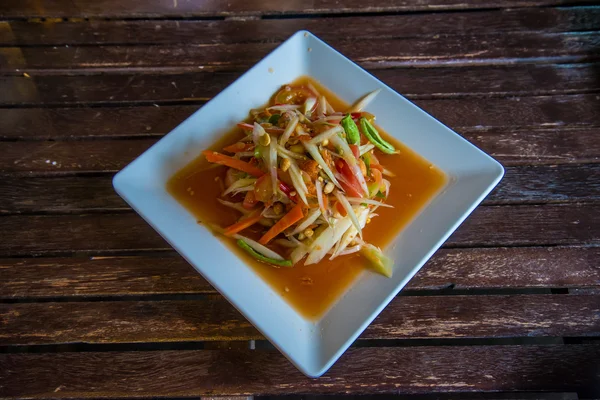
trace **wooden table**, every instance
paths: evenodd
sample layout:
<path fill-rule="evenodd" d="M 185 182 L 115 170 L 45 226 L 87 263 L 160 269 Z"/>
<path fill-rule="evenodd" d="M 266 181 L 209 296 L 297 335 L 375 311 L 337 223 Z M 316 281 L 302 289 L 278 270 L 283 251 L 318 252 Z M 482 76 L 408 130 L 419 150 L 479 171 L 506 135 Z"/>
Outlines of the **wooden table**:
<path fill-rule="evenodd" d="M 524 392 L 548 392 L 540 397 L 567 399 L 600 396 L 600 50 L 600 8 L 582 0 L 522 0 L 257 1 L 143 0 L 51 1 L 3 0 L 0 4 L 0 134 L 0 398 L 118 398 L 346 394 L 428 394 L 446 392 L 476 392 L 470 398 L 537 398 Z M 310 380 L 296 370 L 112 191 L 112 176 L 297 29 L 311 30 L 506 165 L 506 178 L 324 377 Z"/>

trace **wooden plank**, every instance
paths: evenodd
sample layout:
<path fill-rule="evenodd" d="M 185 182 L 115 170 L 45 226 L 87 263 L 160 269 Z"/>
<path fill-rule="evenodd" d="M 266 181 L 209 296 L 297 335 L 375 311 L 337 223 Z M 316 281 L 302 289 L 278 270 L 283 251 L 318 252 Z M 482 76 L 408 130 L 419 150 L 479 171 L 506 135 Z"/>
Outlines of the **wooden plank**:
<path fill-rule="evenodd" d="M 49 109 L 45 108 L 27 109 L 0 109 L 0 136 L 5 139 L 63 139 L 79 137 L 127 136 L 126 131 L 134 135 L 163 134 L 170 131 L 200 107 L 195 105 L 184 105 L 186 106 L 137 107 L 115 108 L 69 108 Z"/>
<path fill-rule="evenodd" d="M 506 168 L 504 177 L 497 188 L 487 197 L 485 204 L 506 204 L 520 202 L 543 203 L 570 201 L 595 201 L 600 199 L 600 164 L 578 164 L 575 165 L 523 166 Z"/>
<path fill-rule="evenodd" d="M 417 105 L 447 125 L 460 132 L 473 131 L 479 133 L 492 128 L 523 128 L 521 131 L 512 132 L 514 140 L 525 142 L 530 140 L 526 136 L 533 134 L 545 135 L 547 131 L 536 131 L 542 127 L 557 135 L 556 145 L 563 145 L 558 136 L 569 135 L 565 128 L 600 126 L 600 96 L 595 94 L 519 97 L 479 99 L 470 98 L 415 100 Z M 198 109 L 200 105 L 161 105 L 161 106 L 43 108 L 0 108 L 0 138 L 12 140 L 17 139 L 61 139 L 87 137 L 118 137 L 160 135 L 167 133 Z M 587 143 L 584 144 L 596 149 L 599 144 Z M 496 143 L 498 147 L 505 151 L 503 143 Z M 565 150 L 559 150 L 563 153 L 570 153 Z M 531 132 L 531 128 L 536 128 L 535 132 Z M 557 134 L 556 127 L 561 129 Z"/>
<path fill-rule="evenodd" d="M 567 8 L 512 9 L 474 12 L 426 13 L 377 16 L 377 23 L 373 23 L 373 16 L 352 16 L 341 18 L 306 18 L 219 20 L 81 20 L 72 21 L 60 18 L 40 20 L 22 20 L 0 21 L 0 46 L 70 45 L 85 44 L 157 44 L 178 43 L 195 44 L 273 41 L 282 41 L 300 29 L 306 29 L 325 40 L 343 37 L 380 38 L 416 37 L 426 35 L 461 34 L 485 34 L 498 32 L 533 31 L 555 32 L 595 30 L 600 22 L 600 8 L 593 6 Z"/>
<path fill-rule="evenodd" d="M 179 351 L 83 352 L 35 354 L 0 354 L 0 380 L 5 384 L 0 389 L 0 396 L 7 398 L 66 398 L 99 397 L 108 398 L 173 396 L 178 398 L 203 395 L 346 394 L 360 394 L 504 391 L 576 391 L 582 395 L 592 396 L 598 394 L 597 383 L 600 379 L 596 361 L 600 358 L 600 345 L 584 345 L 407 347 L 403 348 L 358 348 L 347 351 L 327 374 L 319 379 L 310 379 L 300 373 L 279 352 L 257 351 Z"/>
<path fill-rule="evenodd" d="M 149 250 L 162 251 L 171 249 L 159 235 L 150 228 L 139 216 L 129 213 L 111 214 L 68 215 L 60 216 L 51 215 L 33 216 L 5 216 L 0 219 L 0 241 L 3 245 L 0 255 L 57 254 L 76 252 L 93 253 Z M 491 206 L 477 208 L 473 214 L 446 242 L 446 246 L 457 247 L 558 245 L 577 244 L 598 244 L 600 240 L 600 233 L 599 229 L 600 217 L 594 204 L 563 205 Z"/>
<path fill-rule="evenodd" d="M 128 296 L 217 293 L 185 260 L 175 254 L 169 253 L 164 255 L 59 258 L 0 259 L 0 299 L 40 299 L 58 297 L 80 298 L 94 296 Z M 568 288 L 600 288 L 600 270 L 597 262 L 600 257 L 600 247 L 533 247 L 529 248 L 440 249 L 432 258 L 406 286 L 406 290 L 477 289 Z"/>
<path fill-rule="evenodd" d="M 337 39 L 329 41 L 336 49 L 366 68 L 387 68 L 395 66 L 413 67 L 422 66 L 512 64 L 516 62 L 570 62 L 594 60 L 598 58 L 596 50 L 600 42 L 600 34 L 596 32 L 578 33 L 509 33 L 482 35 L 461 35 L 390 39 Z M 160 69 L 185 68 L 197 71 L 199 67 L 214 70 L 244 69 L 256 63 L 276 47 L 279 43 L 240 43 L 234 44 L 188 44 L 184 46 L 162 45 L 136 45 L 5 47 L 0 48 L 0 72 L 24 70 L 31 72 L 56 69 L 63 70 L 154 68 Z"/>
<path fill-rule="evenodd" d="M 128 210 L 129 208 L 115 192 L 112 186 L 112 177 L 107 175 L 92 175 L 90 176 L 27 176 L 23 177 L 5 176 L 0 181 L 0 213 L 8 214 L 29 213 L 77 213 Z M 498 186 L 486 199 L 483 204 L 561 203 L 600 200 L 600 164 L 563 164 L 559 165 L 510 166 L 505 168 L 505 176 Z M 74 172 L 78 168 L 72 168 Z"/>
<path fill-rule="evenodd" d="M 3 94 L 0 105 L 30 105 L 66 106 L 70 104 L 107 103 L 113 104 L 126 103 L 146 104 L 176 102 L 190 102 L 201 103 L 215 96 L 242 74 L 231 72 L 159 74 L 151 70 L 140 73 L 126 73 L 98 75 L 36 75 L 32 72 L 28 76 L 0 76 L 0 90 Z M 489 67 L 475 66 L 460 68 L 387 69 L 374 71 L 375 75 L 400 93 L 413 99 L 476 96 L 492 97 L 516 95 L 582 93 L 600 91 L 600 84 L 596 78 L 600 63 L 590 64 L 546 65 L 518 65 Z"/>
<path fill-rule="evenodd" d="M 99 344 L 122 343 L 259 340 L 264 338 L 241 314 L 222 297 L 214 296 L 192 301 L 119 301 L 11 304 L 0 304 L 0 319 L 3 323 L 0 329 L 0 342 L 4 345 L 31 345 L 77 343 Z M 496 295 L 492 296 L 411 296 L 399 297 L 392 301 L 359 338 L 363 339 L 440 339 L 468 338 L 592 336 L 600 335 L 600 295 Z"/>
<path fill-rule="evenodd" d="M 120 170 L 155 143 L 159 139 L 147 138 L 147 139 L 75 141 L 5 142 L 0 142 L 0 146 L 3 156 L 0 160 L 0 172 L 6 176 L 15 175 L 60 175 L 85 172 L 95 172 L 112 173 Z M 548 164 L 552 165 L 574 163 L 598 162 L 600 158 L 600 143 L 597 139 L 598 128 L 588 130 L 562 130 L 535 132 L 486 133 L 467 133 L 463 136 L 507 166 L 538 164 Z M 578 177 L 591 181 L 595 180 L 595 175 Z"/>
<path fill-rule="evenodd" d="M 342 5 L 334 0 L 316 0 L 309 3 L 300 2 L 284 3 L 275 0 L 259 1 L 231 0 L 225 3 L 218 1 L 210 1 L 198 2 L 186 0 L 174 2 L 162 0 L 136 0 L 125 3 L 113 0 L 102 0 L 91 3 L 79 1 L 74 7 L 72 2 L 61 0 L 41 5 L 34 1 L 5 0 L 0 6 L 0 13 L 6 18 L 45 17 L 103 17 L 107 18 L 180 17 L 200 17 L 246 15 L 316 14 L 330 13 L 334 14 L 343 13 L 417 11 L 431 11 L 498 8 L 528 7 L 578 4 L 595 4 L 591 0 L 528 0 L 524 1 L 512 0 L 507 1 L 491 0 L 480 1 L 474 0 L 427 0 L 418 2 L 402 0 L 395 0 L 374 6 L 359 0 L 345 1 Z"/>

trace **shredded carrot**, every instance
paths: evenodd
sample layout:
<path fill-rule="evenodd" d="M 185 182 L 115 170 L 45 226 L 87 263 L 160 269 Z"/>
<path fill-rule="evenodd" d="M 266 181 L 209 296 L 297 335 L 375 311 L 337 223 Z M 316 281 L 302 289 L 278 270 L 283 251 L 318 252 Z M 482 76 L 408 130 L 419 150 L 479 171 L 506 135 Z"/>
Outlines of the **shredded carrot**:
<path fill-rule="evenodd" d="M 253 225 L 259 221 L 262 217 L 262 209 L 257 209 L 251 213 L 245 218 L 241 220 L 226 228 L 223 233 L 228 236 L 231 236 Z"/>
<path fill-rule="evenodd" d="M 260 238 L 259 243 L 265 245 L 279 234 L 289 227 L 297 222 L 304 217 L 303 209 L 302 204 L 297 204 L 283 217 L 275 224 Z"/>
<path fill-rule="evenodd" d="M 223 148 L 223 150 L 230 153 L 234 153 L 250 151 L 254 149 L 254 144 L 250 143 L 249 143 L 238 142 Z"/>
<path fill-rule="evenodd" d="M 212 151 L 208 150 L 203 152 L 206 158 L 209 162 L 214 163 L 220 164 L 242 171 L 247 173 L 256 177 L 263 176 L 264 172 L 252 165 L 244 161 Z"/>

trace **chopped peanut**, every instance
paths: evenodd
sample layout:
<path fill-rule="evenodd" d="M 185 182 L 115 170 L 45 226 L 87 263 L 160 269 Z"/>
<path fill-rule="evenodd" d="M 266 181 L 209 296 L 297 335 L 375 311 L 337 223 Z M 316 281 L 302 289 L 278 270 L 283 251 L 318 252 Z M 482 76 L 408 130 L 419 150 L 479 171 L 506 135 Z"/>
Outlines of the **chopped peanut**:
<path fill-rule="evenodd" d="M 328 182 L 325 186 L 323 190 L 324 193 L 327 194 L 331 193 L 334 189 L 335 186 L 334 185 L 332 182 Z"/>
<path fill-rule="evenodd" d="M 268 134 L 263 134 L 263 135 L 259 137 L 259 143 L 263 146 L 267 146 L 270 144 L 271 140 L 270 135 Z"/>

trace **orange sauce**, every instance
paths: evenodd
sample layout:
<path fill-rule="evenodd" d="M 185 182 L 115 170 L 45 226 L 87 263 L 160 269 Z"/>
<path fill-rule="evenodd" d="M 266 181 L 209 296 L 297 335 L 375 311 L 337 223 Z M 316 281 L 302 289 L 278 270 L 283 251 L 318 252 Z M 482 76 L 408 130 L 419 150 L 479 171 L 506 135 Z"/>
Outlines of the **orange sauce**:
<path fill-rule="evenodd" d="M 317 264 L 305 266 L 301 263 L 291 268 L 277 268 L 257 261 L 238 247 L 234 240 L 221 237 L 236 255 L 240 257 L 278 293 L 306 318 L 315 319 L 324 314 L 368 266 L 362 257 L 357 254 L 342 256 L 330 261 L 326 258 Z M 396 236 L 441 189 L 446 184 L 446 176 L 442 171 L 414 152 L 379 129 L 382 136 L 401 152 L 396 155 L 386 155 L 377 150 L 376 154 L 382 165 L 394 173 L 396 177 L 386 177 L 391 183 L 390 195 L 386 202 L 395 208 L 378 208 L 379 216 L 372 219 L 362 233 L 366 241 L 383 248 Z M 222 183 L 226 167 L 212 168 L 201 155 L 173 176 L 167 184 L 168 191 L 196 217 L 200 223 L 216 224 L 225 227 L 237 221 L 240 216 L 239 212 L 223 206 L 216 200 L 222 191 Z M 336 110 L 344 110 L 349 106 L 313 79 L 304 76 L 291 85 L 303 85 L 310 82 L 322 93 Z M 216 151 L 243 138 L 243 133 L 237 128 L 210 147 Z M 256 233 L 244 231 L 244 234 L 253 237 Z"/>

